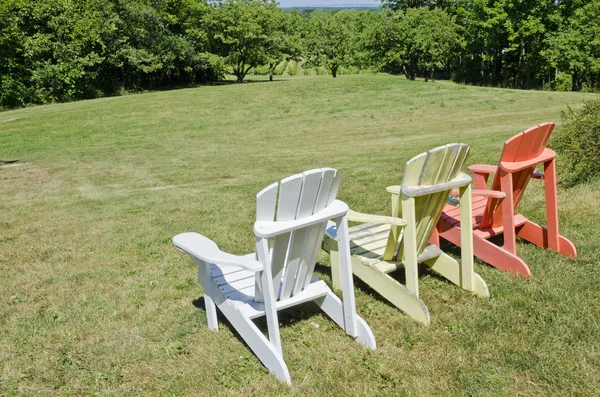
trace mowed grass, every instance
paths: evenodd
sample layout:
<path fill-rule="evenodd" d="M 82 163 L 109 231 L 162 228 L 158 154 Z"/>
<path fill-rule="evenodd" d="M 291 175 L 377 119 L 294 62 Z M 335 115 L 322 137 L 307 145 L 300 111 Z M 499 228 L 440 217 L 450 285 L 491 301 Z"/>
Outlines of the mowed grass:
<path fill-rule="evenodd" d="M 496 163 L 505 139 L 530 126 L 545 121 L 560 122 L 560 112 L 570 105 L 577 109 L 590 94 L 506 90 L 437 83 L 410 82 L 401 77 L 380 75 L 296 78 L 271 82 L 203 87 L 31 108 L 0 113 L 0 161 L 19 160 L 0 167 L 0 395 L 220 395 L 224 394 L 359 395 L 600 395 L 600 237 L 600 183 L 559 190 L 560 231 L 574 242 L 580 255 L 575 261 L 519 241 L 518 252 L 534 271 L 531 280 L 506 274 L 478 261 L 475 269 L 489 283 L 491 299 L 479 299 L 424 271 L 420 280 L 421 294 L 433 317 L 430 327 L 419 326 L 355 278 L 358 312 L 371 325 L 379 347 L 373 352 L 361 347 L 311 304 L 280 313 L 284 356 L 292 376 L 292 388 L 280 384 L 222 320 L 219 334 L 209 332 L 193 262 L 174 248 L 170 239 L 179 232 L 197 231 L 215 240 L 222 249 L 238 254 L 252 252 L 255 194 L 267 185 L 289 175 L 322 166 L 338 168 L 343 176 L 339 197 L 356 210 L 386 215 L 390 210 L 386 186 L 399 183 L 406 161 L 422 151 L 454 141 L 471 145 L 470 163 Z M 532 181 L 519 209 L 534 221 L 545 223 L 542 182 Z M 330 283 L 328 256 L 321 255 L 318 275 Z"/>

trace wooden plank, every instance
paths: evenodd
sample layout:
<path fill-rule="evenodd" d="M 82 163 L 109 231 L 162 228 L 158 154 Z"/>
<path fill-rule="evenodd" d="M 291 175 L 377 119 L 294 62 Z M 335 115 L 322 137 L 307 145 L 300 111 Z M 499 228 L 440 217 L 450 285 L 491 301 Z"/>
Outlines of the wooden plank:
<path fill-rule="evenodd" d="M 226 284 L 230 284 L 236 281 L 245 279 L 249 278 L 254 279 L 255 273 L 247 270 L 241 270 L 243 271 L 228 274 L 226 275 L 219 275 L 217 272 L 214 276 L 211 272 L 211 277 L 216 285 L 219 286 Z"/>
<path fill-rule="evenodd" d="M 325 208 L 331 201 L 329 200 L 336 172 L 336 169 L 327 168 L 323 168 L 323 174 L 321 184 L 319 190 L 318 196 L 316 201 L 313 213 L 316 213 Z M 335 193 L 337 193 L 337 188 Z M 335 194 L 333 196 L 335 199 Z"/>
<path fill-rule="evenodd" d="M 303 183 L 303 174 L 297 174 L 281 180 L 281 182 L 278 202 L 277 215 L 277 221 L 284 221 L 296 219 L 297 210 Z"/>
<path fill-rule="evenodd" d="M 273 221 L 275 215 L 277 196 L 278 189 L 279 183 L 274 183 L 259 192 L 256 197 L 256 221 Z"/>
<path fill-rule="evenodd" d="M 298 272 L 291 296 L 294 296 L 300 292 L 311 283 L 312 274 L 316 260 L 316 252 L 320 247 L 323 236 L 325 225 L 326 227 L 327 222 L 322 222 L 324 223 L 314 225 L 308 228 L 304 251 L 302 255 L 301 263 Z"/>
<path fill-rule="evenodd" d="M 294 287 L 297 282 L 301 267 L 305 265 L 304 259 L 307 242 L 308 232 L 308 228 L 303 228 L 292 232 L 288 257 L 287 268 L 283 278 L 283 282 L 281 290 L 280 299 L 286 299 L 293 295 Z M 312 215 L 316 202 L 322 178 L 322 172 L 320 169 L 309 171 L 304 173 L 304 181 L 301 192 L 295 219 L 301 219 Z M 304 285 L 304 279 L 301 284 Z"/>
<path fill-rule="evenodd" d="M 221 291 L 225 294 L 227 294 L 235 290 L 241 290 L 255 285 L 255 277 L 250 277 L 243 279 L 237 280 L 231 283 L 227 283 L 220 286 L 219 287 Z"/>
<path fill-rule="evenodd" d="M 329 196 L 327 200 L 327 205 L 334 201 L 337 195 L 338 190 L 341 183 L 341 174 L 337 170 L 334 176 L 329 194 Z"/>
<path fill-rule="evenodd" d="M 276 221 L 287 221 L 295 219 L 303 183 L 304 174 L 297 174 L 282 180 L 280 184 L 279 195 L 277 203 L 277 212 Z M 288 253 L 290 245 L 291 233 L 286 233 L 275 237 L 273 244 L 273 248 L 271 260 L 271 269 L 273 277 L 273 285 L 278 286 L 286 271 L 288 259 Z M 279 287 L 276 296 L 280 295 Z"/>
<path fill-rule="evenodd" d="M 210 264 L 210 272 L 211 276 L 213 275 L 217 276 L 221 275 L 225 275 L 237 272 L 244 271 L 245 269 L 235 266 L 219 266 L 215 264 Z"/>

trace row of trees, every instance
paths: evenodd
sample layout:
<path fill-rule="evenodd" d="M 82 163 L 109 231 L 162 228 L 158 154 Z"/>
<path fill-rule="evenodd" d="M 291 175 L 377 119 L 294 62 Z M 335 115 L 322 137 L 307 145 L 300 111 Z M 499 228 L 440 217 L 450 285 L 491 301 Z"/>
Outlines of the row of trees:
<path fill-rule="evenodd" d="M 442 76 L 469 83 L 523 88 L 592 89 L 600 87 L 600 0 L 448 0 L 432 1 L 410 0 L 384 0 L 381 12 L 346 10 L 335 12 L 283 12 L 273 0 L 3 0 L 0 4 L 0 107 L 10 108 L 32 103 L 63 101 L 117 94 L 121 91 L 184 85 L 219 79 L 232 72 L 240 83 L 252 67 L 268 65 L 270 72 L 282 59 L 294 59 L 313 66 L 325 66 L 334 78 L 343 66 L 405 74 L 409 80 L 421 75 L 427 79 Z"/>

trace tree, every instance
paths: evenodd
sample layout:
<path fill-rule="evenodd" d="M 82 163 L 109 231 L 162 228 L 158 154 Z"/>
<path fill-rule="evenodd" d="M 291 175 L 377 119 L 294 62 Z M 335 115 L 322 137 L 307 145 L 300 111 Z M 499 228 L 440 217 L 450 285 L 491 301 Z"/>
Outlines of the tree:
<path fill-rule="evenodd" d="M 223 57 L 226 63 L 231 65 L 238 82 L 242 83 L 245 77 L 251 68 L 268 63 L 270 59 L 278 56 L 281 52 L 281 44 L 284 40 L 284 26 L 285 16 L 274 0 L 220 0 L 214 4 L 213 11 L 206 20 L 212 52 Z"/>
<path fill-rule="evenodd" d="M 584 81 L 597 86 L 600 82 L 600 0 L 591 0 L 587 5 L 576 10 L 572 16 L 561 28 L 557 33 L 551 35 L 547 40 L 548 49 L 543 53 L 552 66 L 570 74 L 572 79 L 572 91 L 581 91 Z"/>
<path fill-rule="evenodd" d="M 335 79 L 340 67 L 347 66 L 353 63 L 356 49 L 356 43 L 355 39 L 356 35 L 355 22 L 357 11 L 345 10 L 333 13 L 327 12 L 317 12 L 310 20 L 310 36 L 307 43 L 309 56 L 309 62 L 315 64 L 323 64 Z"/>
<path fill-rule="evenodd" d="M 379 52 L 384 63 L 383 68 L 392 71 L 400 69 L 409 80 L 414 80 L 418 72 L 422 72 L 426 79 L 435 78 L 435 71 L 443 68 L 452 58 L 464 44 L 454 20 L 444 11 L 437 9 L 431 10 L 423 8 L 410 8 L 405 12 L 386 13 L 384 21 L 378 29 L 374 31 L 371 37 L 371 44 L 375 52 Z M 381 43 L 377 50 L 377 42 Z"/>

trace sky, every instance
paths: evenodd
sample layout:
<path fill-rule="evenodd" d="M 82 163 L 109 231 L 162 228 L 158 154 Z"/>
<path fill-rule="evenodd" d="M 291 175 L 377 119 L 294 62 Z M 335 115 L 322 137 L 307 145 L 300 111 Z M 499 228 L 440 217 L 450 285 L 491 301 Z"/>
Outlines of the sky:
<path fill-rule="evenodd" d="M 278 0 L 280 7 L 295 7 L 328 6 L 351 5 L 369 5 L 378 6 L 381 4 L 380 0 Z"/>

